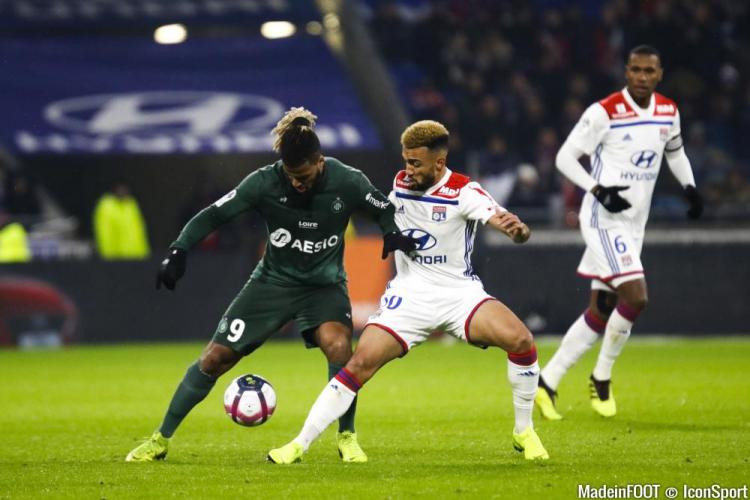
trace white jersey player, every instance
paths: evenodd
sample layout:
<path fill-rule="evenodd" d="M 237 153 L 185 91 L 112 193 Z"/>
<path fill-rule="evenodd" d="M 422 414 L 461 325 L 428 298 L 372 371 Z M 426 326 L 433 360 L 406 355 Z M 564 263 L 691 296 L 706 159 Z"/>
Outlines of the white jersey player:
<path fill-rule="evenodd" d="M 432 332 L 440 331 L 481 347 L 496 346 L 508 352 L 507 375 L 512 388 L 515 419 L 512 443 L 528 460 L 544 460 L 549 456 L 534 430 L 531 417 L 539 373 L 536 350 L 532 335 L 521 321 L 502 303 L 486 293 L 471 264 L 471 253 L 478 223 L 482 223 L 504 233 L 517 243 L 527 242 L 530 234 L 528 227 L 515 216 L 500 206 L 475 182 L 446 168 L 449 133 L 441 123 L 421 120 L 408 127 L 401 138 L 405 169 L 397 174 L 389 198 L 395 208 L 395 221 L 402 233 L 419 241 L 413 256 L 396 259 L 397 275 L 388 284 L 377 313 L 370 317 L 351 360 L 330 382 L 315 402 L 299 435 L 287 445 L 269 452 L 269 460 L 275 463 L 290 463 L 300 460 L 304 452 L 326 427 L 347 410 L 359 389 L 385 364 L 408 353 L 410 349 L 426 340 Z"/>
<path fill-rule="evenodd" d="M 658 52 L 650 46 L 638 46 L 630 52 L 625 74 L 627 86 L 592 105 L 586 110 L 559 151 L 556 162 L 560 171 L 586 192 L 579 215 L 579 221 L 586 248 L 578 269 L 579 274 L 592 280 L 592 293 L 589 307 L 568 330 L 559 349 L 543 370 L 536 402 L 545 417 L 556 420 L 562 418 L 554 407 L 557 386 L 565 372 L 593 345 L 599 334 L 604 334 L 600 355 L 590 378 L 591 407 L 600 415 L 608 417 L 615 415 L 616 407 L 610 386 L 612 366 L 629 336 L 632 324 L 647 304 L 646 282 L 640 254 L 654 188 L 664 156 L 674 176 L 680 183 L 691 206 L 687 214 L 693 219 L 701 215 L 702 204 L 682 142 L 679 113 L 675 102 L 654 91 L 663 73 Z M 591 174 L 587 173 L 577 159 L 586 154 L 591 158 Z"/>

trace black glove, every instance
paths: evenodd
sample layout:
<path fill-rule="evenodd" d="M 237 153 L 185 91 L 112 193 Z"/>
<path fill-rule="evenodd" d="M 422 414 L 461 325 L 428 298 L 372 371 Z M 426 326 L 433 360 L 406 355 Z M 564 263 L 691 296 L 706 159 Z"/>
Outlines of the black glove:
<path fill-rule="evenodd" d="M 605 187 L 597 184 L 591 191 L 596 198 L 609 212 L 618 213 L 631 207 L 630 203 L 619 195 L 619 191 L 627 190 L 630 186 L 615 186 Z"/>
<path fill-rule="evenodd" d="M 175 248 L 170 248 L 168 255 L 162 262 L 159 268 L 156 278 L 156 288 L 160 289 L 162 282 L 168 290 L 175 290 L 176 282 L 184 275 L 186 268 L 186 257 L 187 253 L 183 250 Z"/>
<path fill-rule="evenodd" d="M 698 219 L 702 215 L 703 209 L 703 203 L 702 198 L 695 186 L 689 185 L 684 188 L 684 195 L 690 205 L 689 209 L 687 210 L 687 214 L 690 219 Z"/>
<path fill-rule="evenodd" d="M 388 254 L 396 250 L 400 250 L 405 253 L 410 254 L 416 250 L 418 242 L 418 240 L 394 231 L 384 235 L 383 242 L 382 259 L 386 259 Z"/>

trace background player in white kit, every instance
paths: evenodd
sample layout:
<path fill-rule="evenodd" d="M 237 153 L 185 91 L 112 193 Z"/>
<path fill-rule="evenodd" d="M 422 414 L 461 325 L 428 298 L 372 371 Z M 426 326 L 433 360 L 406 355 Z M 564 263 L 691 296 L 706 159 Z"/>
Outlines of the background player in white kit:
<path fill-rule="evenodd" d="M 702 200 L 697 191 L 690 163 L 684 151 L 680 129 L 680 117 L 675 102 L 654 91 L 663 74 L 659 53 L 653 47 L 642 45 L 630 50 L 625 72 L 626 88 L 593 104 L 586 110 L 557 154 L 556 165 L 562 173 L 586 192 L 581 208 L 579 220 L 586 248 L 578 269 L 579 274 L 592 280 L 592 290 L 589 307 L 568 330 L 558 350 L 542 371 L 536 401 L 544 417 L 555 420 L 562 418 L 555 408 L 556 389 L 563 375 L 595 342 L 599 334 L 604 334 L 600 353 L 589 382 L 592 408 L 600 415 L 610 417 L 616 415 L 616 405 L 610 385 L 612 368 L 630 334 L 632 325 L 647 303 L 647 289 L 640 254 L 653 191 L 663 156 L 679 182 L 690 205 L 687 216 L 698 219 L 702 212 Z M 591 160 L 591 175 L 577 160 L 587 154 Z"/>
<path fill-rule="evenodd" d="M 539 372 L 535 345 L 531 334 L 522 322 L 502 303 L 485 292 L 481 282 L 474 273 L 470 261 L 477 222 L 481 222 L 506 234 L 517 244 L 527 241 L 530 234 L 528 227 L 515 216 L 501 207 L 475 182 L 446 168 L 449 132 L 442 124 L 432 121 L 419 121 L 404 130 L 401 140 L 405 169 L 397 174 L 389 198 L 396 208 L 395 221 L 402 233 L 417 239 L 419 243 L 414 256 L 396 256 L 397 275 L 387 286 L 381 301 L 381 307 L 369 320 L 351 360 L 327 385 L 314 404 L 299 435 L 285 446 L 270 451 L 268 457 L 271 462 L 287 464 L 299 461 L 311 443 L 349 407 L 359 389 L 386 363 L 401 356 L 439 330 L 477 346 L 497 346 L 508 352 L 507 374 L 512 388 L 515 417 L 513 446 L 529 460 L 547 459 L 548 455 L 533 428 L 531 417 Z"/>

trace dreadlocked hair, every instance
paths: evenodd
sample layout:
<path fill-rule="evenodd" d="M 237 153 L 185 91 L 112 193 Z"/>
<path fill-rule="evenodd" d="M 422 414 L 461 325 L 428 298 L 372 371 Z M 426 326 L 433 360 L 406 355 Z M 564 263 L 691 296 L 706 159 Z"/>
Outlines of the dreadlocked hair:
<path fill-rule="evenodd" d="M 275 137 L 273 147 L 274 151 L 280 154 L 283 162 L 287 167 L 294 168 L 299 166 L 308 161 L 315 161 L 320 151 L 320 143 L 314 129 L 317 116 L 302 107 L 292 107 L 278 122 L 272 133 Z"/>

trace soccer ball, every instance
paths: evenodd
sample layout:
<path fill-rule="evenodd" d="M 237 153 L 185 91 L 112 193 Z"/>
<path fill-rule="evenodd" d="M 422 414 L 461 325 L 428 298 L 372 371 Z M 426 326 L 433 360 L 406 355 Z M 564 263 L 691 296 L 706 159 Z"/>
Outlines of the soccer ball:
<path fill-rule="evenodd" d="M 245 426 L 257 426 L 266 422 L 274 412 L 277 400 L 275 391 L 269 382 L 260 376 L 252 374 L 247 374 L 235 378 L 229 385 L 224 394 L 224 405 L 227 415 L 236 423 Z"/>

